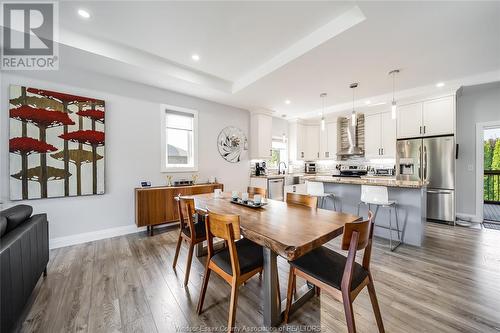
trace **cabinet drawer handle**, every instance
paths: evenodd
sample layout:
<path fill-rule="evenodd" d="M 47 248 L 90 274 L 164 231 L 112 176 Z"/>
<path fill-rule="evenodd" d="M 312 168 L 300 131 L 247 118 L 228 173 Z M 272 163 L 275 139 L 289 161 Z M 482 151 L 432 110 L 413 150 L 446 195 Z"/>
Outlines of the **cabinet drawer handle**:
<path fill-rule="evenodd" d="M 422 134 L 422 126 L 420 126 L 419 129 L 419 133 Z"/>
<path fill-rule="evenodd" d="M 425 135 L 426 131 L 426 127 L 424 124 L 423 128 L 423 132 Z"/>

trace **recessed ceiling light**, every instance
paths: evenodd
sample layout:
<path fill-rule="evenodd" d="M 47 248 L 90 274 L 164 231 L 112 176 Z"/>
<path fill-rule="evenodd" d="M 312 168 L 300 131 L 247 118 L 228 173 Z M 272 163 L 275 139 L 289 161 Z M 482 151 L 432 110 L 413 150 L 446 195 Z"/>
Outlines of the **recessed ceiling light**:
<path fill-rule="evenodd" d="M 79 15 L 84 18 L 88 18 L 90 17 L 90 13 L 87 11 L 83 9 L 79 9 L 78 12 Z"/>
<path fill-rule="evenodd" d="M 284 103 L 288 105 L 291 104 L 291 101 L 287 99 L 287 100 L 284 101 Z"/>
<path fill-rule="evenodd" d="M 200 60 L 200 56 L 197 54 L 193 54 L 191 57 L 193 61 L 198 61 Z"/>
<path fill-rule="evenodd" d="M 436 84 L 436 87 L 440 88 L 446 85 L 445 84 L 444 82 L 440 82 Z"/>
<path fill-rule="evenodd" d="M 367 105 L 371 104 L 371 102 L 372 101 L 368 100 L 366 101 L 365 102 L 366 106 Z"/>

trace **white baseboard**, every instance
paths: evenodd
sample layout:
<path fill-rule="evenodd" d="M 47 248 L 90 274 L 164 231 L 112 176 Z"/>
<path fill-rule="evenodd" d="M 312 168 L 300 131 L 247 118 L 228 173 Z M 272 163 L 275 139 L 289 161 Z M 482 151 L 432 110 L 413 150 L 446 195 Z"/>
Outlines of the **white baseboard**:
<path fill-rule="evenodd" d="M 457 218 L 474 223 L 482 223 L 482 221 L 479 216 L 475 215 L 475 214 L 457 213 L 456 214 Z"/>
<path fill-rule="evenodd" d="M 61 237 L 53 238 L 49 240 L 49 248 L 53 249 L 73 245 L 114 237 L 129 234 L 136 233 L 147 229 L 143 227 L 138 228 L 135 224 L 131 225 L 105 229 L 96 231 Z"/>

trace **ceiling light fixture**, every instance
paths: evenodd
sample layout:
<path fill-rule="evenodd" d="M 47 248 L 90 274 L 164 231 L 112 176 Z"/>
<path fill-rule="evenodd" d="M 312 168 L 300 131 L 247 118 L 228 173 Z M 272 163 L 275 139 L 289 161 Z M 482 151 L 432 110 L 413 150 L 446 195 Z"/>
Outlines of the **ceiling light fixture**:
<path fill-rule="evenodd" d="M 285 104 L 290 105 L 291 103 L 291 101 L 287 99 L 287 100 L 284 101 Z"/>
<path fill-rule="evenodd" d="M 391 107 L 391 117 L 392 119 L 396 119 L 397 104 L 396 105 L 395 94 L 395 80 L 396 74 L 397 74 L 401 71 L 398 69 L 396 69 L 389 72 L 389 75 L 392 75 L 393 81 L 393 95 Z"/>
<path fill-rule="evenodd" d="M 356 126 L 357 120 L 356 113 L 354 107 L 354 89 L 358 87 L 358 83 L 353 83 L 349 85 L 352 90 L 353 94 L 352 105 L 351 122 L 351 126 Z"/>
<path fill-rule="evenodd" d="M 440 82 L 435 85 L 437 86 L 435 87 L 440 88 L 445 86 L 445 83 L 444 82 Z"/>
<path fill-rule="evenodd" d="M 326 124 L 325 123 L 324 113 L 325 107 L 325 100 L 327 96 L 327 93 L 322 93 L 321 92 L 320 97 L 322 100 L 322 112 L 321 117 L 322 115 L 321 122 L 321 130 L 324 131 L 325 129 Z"/>
<path fill-rule="evenodd" d="M 90 13 L 87 11 L 83 9 L 78 9 L 78 14 L 82 17 L 87 19 L 90 18 Z"/>
<path fill-rule="evenodd" d="M 200 60 L 200 56 L 197 54 L 193 54 L 191 57 L 193 61 L 197 61 L 196 62 Z"/>

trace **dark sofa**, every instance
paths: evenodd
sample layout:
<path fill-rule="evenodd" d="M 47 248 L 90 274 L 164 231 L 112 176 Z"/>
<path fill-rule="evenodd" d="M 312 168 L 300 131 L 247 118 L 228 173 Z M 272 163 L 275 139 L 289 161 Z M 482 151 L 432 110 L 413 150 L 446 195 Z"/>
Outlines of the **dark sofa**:
<path fill-rule="evenodd" d="M 14 329 L 37 282 L 42 274 L 46 275 L 46 268 L 49 258 L 48 231 L 48 223 L 46 214 L 31 215 L 33 210 L 31 206 L 25 205 L 18 205 L 0 212 L 0 296 L 1 300 L 0 317 L 0 332 L 9 332 Z"/>

